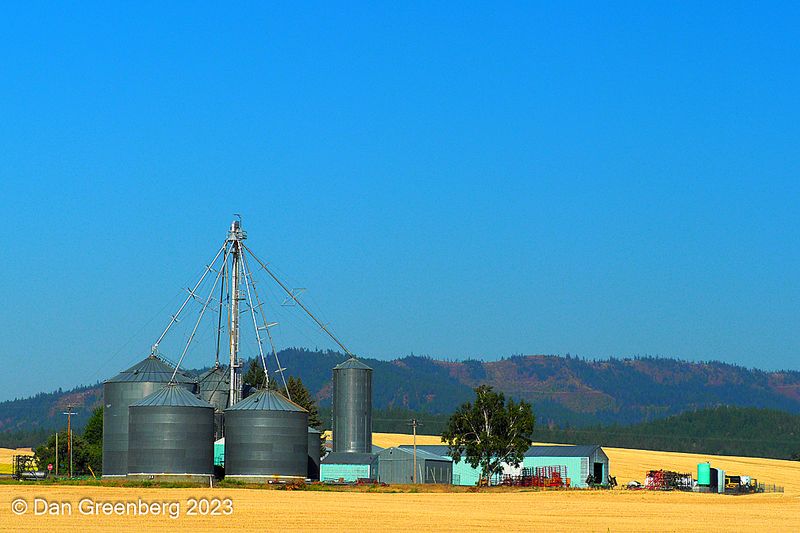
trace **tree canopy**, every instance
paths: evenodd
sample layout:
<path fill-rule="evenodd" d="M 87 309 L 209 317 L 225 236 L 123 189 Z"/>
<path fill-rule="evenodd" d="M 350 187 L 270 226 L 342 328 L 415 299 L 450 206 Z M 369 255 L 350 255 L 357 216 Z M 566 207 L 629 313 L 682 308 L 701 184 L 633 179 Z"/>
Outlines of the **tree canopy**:
<path fill-rule="evenodd" d="M 244 384 L 260 389 L 264 387 L 266 383 L 266 374 L 263 367 L 257 358 L 251 359 L 247 370 L 243 377 Z"/>
<path fill-rule="evenodd" d="M 287 385 L 292 401 L 304 408 L 308 411 L 308 422 L 310 427 L 321 430 L 323 426 L 318 407 L 317 402 L 305 386 L 299 377 L 290 376 L 288 380 Z M 324 455 L 324 437 L 320 433 L 320 456 Z"/>
<path fill-rule="evenodd" d="M 90 475 L 100 476 L 102 472 L 103 432 L 103 406 L 94 409 L 81 435 L 74 431 L 72 437 L 72 450 L 73 474 L 77 476 Z M 41 469 L 48 464 L 56 464 L 56 434 L 50 434 L 45 442 L 34 450 L 34 454 Z M 58 433 L 58 469 L 59 475 L 68 475 L 70 461 L 68 444 L 69 436 L 65 430 Z"/>
<path fill-rule="evenodd" d="M 317 402 L 305 386 L 299 377 L 290 376 L 287 382 L 287 387 L 292 401 L 304 408 L 309 412 L 309 426 L 318 429 L 322 429 L 322 423 Z"/>
<path fill-rule="evenodd" d="M 474 468 L 480 467 L 482 478 L 488 482 L 504 462 L 516 466 L 522 462 L 524 454 L 532 443 L 532 437 L 535 421 L 531 405 L 525 401 L 515 402 L 512 398 L 507 401 L 502 393 L 493 391 L 492 386 L 482 385 L 475 389 L 476 398 L 474 403 L 467 402 L 460 406 L 450 418 L 446 429 L 442 435 L 442 440 L 448 444 L 450 455 L 456 463 L 463 459 Z"/>

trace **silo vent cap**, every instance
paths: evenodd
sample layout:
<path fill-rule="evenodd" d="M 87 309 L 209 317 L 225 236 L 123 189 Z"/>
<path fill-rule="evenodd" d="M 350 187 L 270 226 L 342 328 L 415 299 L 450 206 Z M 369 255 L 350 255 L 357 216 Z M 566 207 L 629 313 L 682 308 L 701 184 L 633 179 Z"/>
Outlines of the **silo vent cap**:
<path fill-rule="evenodd" d="M 372 368 L 368 366 L 356 358 L 352 357 L 340 364 L 334 367 L 334 370 L 349 369 L 372 370 Z"/>

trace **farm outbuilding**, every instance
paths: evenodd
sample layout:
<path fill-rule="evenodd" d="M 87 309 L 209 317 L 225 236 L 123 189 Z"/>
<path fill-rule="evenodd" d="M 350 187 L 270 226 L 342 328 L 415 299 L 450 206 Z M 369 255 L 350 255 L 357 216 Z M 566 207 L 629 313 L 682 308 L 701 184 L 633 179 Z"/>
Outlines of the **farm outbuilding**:
<path fill-rule="evenodd" d="M 525 454 L 522 467 L 534 469 L 544 467 L 564 467 L 566 471 L 562 476 L 570 479 L 570 486 L 578 488 L 584 488 L 588 486 L 587 479 L 591 474 L 596 483 L 606 483 L 609 475 L 609 461 L 608 457 L 599 445 L 579 445 L 575 446 L 532 446 Z"/>
<path fill-rule="evenodd" d="M 382 482 L 390 484 L 409 484 L 414 482 L 414 452 L 413 448 L 402 447 L 386 448 L 378 454 L 378 474 L 377 479 Z M 417 474 L 416 479 L 417 483 L 440 484 L 452 484 L 452 460 L 447 457 L 429 452 L 418 447 L 416 453 Z"/>
<path fill-rule="evenodd" d="M 417 446 L 417 450 L 423 450 L 451 461 L 452 471 L 451 484 L 461 486 L 477 486 L 481 472 L 480 468 L 475 468 L 468 464 L 463 456 L 459 462 L 453 461 L 449 454 L 448 445 L 421 445 Z M 515 475 L 519 474 L 522 466 L 516 467 L 503 462 L 501 471 L 493 477 L 493 483 L 499 483 L 504 474 Z M 408 445 L 404 445 L 400 447 L 407 450 L 413 449 L 413 447 Z"/>
<path fill-rule="evenodd" d="M 322 459 L 320 466 L 320 480 L 324 482 L 354 482 L 360 479 L 376 479 L 377 475 L 377 455 L 373 454 L 360 453 L 332 452 Z"/>

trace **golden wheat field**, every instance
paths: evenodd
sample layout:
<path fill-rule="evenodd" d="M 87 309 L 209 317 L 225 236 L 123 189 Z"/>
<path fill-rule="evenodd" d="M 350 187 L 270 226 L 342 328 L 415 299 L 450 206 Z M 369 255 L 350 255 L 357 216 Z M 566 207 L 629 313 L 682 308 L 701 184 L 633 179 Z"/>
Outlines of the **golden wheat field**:
<path fill-rule="evenodd" d="M 800 531 L 800 463 L 765 459 L 711 456 L 608 448 L 612 471 L 622 483 L 630 479 L 643 480 L 644 472 L 652 467 L 694 472 L 698 461 L 710 460 L 712 465 L 786 486 L 786 493 L 737 496 L 688 493 L 657 493 L 641 491 L 530 491 L 502 488 L 471 492 L 392 492 L 393 486 L 376 493 L 350 490 L 332 492 L 213 488 L 173 489 L 35 485 L 0 485 L 0 531 L 53 531 L 85 529 L 96 531 L 121 531 L 172 530 L 211 531 L 219 529 L 306 531 L 504 531 L 710 531 Z M 92 502 L 171 503 L 173 512 L 180 505 L 178 517 L 129 514 L 127 509 L 120 515 L 102 516 L 103 508 L 80 509 L 81 498 Z M 195 515 L 188 516 L 192 499 L 231 499 L 232 515 L 223 515 L 227 509 L 221 502 L 218 516 L 204 515 L 200 506 L 195 507 Z M 34 498 L 71 505 L 61 516 L 34 515 Z M 375 434 L 375 443 L 382 446 L 405 443 L 411 436 Z M 16 498 L 23 498 L 28 506 L 28 512 L 16 516 L 11 510 Z M 432 444 L 435 437 L 418 438 L 418 443 Z"/>
<path fill-rule="evenodd" d="M 16 449 L 4 448 L 0 448 L 0 474 L 10 474 L 12 471 L 12 460 L 14 455 L 32 454 L 33 453 L 31 448 L 20 448 Z"/>
<path fill-rule="evenodd" d="M 109 487 L 51 486 L 27 486 L 0 486 L 0 529 L 7 531 L 54 531 L 82 529 L 97 531 L 189 530 L 194 531 L 211 531 L 225 527 L 247 530 L 318 531 L 502 531 L 648 531 L 798 531 L 800 527 L 800 500 L 797 496 L 769 494 L 740 497 L 685 493 L 656 493 L 617 491 L 554 492 L 406 493 L 323 492 L 242 489 L 140 489 Z M 85 497 L 94 504 L 106 502 L 176 502 L 181 506 L 176 519 L 165 516 L 97 516 L 81 513 L 80 502 Z M 210 498 L 231 499 L 233 512 L 228 516 L 186 516 L 190 498 Z M 62 516 L 33 516 L 32 506 L 36 496 L 51 502 L 68 502 L 73 508 Z M 26 514 L 18 516 L 11 512 L 12 501 L 22 496 L 31 506 Z"/>

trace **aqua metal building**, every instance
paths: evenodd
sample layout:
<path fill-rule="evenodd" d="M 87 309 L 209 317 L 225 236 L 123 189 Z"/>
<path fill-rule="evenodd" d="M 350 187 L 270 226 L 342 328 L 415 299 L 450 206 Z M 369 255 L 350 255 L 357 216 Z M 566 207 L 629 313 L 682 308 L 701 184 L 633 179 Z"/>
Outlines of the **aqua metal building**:
<path fill-rule="evenodd" d="M 609 458 L 599 445 L 578 445 L 576 446 L 532 446 L 525 454 L 523 461 L 523 468 L 551 467 L 566 466 L 566 478 L 570 478 L 570 487 L 583 488 L 588 486 L 586 482 L 591 473 L 596 483 L 606 483 L 609 475 Z"/>
<path fill-rule="evenodd" d="M 332 452 L 322 459 L 320 466 L 320 480 L 323 482 L 354 482 L 360 479 L 376 479 L 377 475 L 377 455 L 364 453 Z"/>
<path fill-rule="evenodd" d="M 480 468 L 474 468 L 468 464 L 463 456 L 459 462 L 453 461 L 449 454 L 448 445 L 418 445 L 416 450 L 436 455 L 451 462 L 451 484 L 462 486 L 477 486 L 480 476 Z M 493 478 L 493 483 L 498 482 L 502 477 L 502 473 L 512 474 L 517 474 L 521 467 L 515 468 L 503 463 L 502 472 Z M 405 450 L 413 450 L 413 446 L 409 445 L 402 445 L 401 448 Z"/>
<path fill-rule="evenodd" d="M 599 445 L 588 445 L 576 446 L 567 445 L 563 446 L 533 446 L 526 452 L 522 463 L 517 467 L 506 464 L 502 464 L 502 471 L 492 478 L 492 483 L 500 483 L 503 474 L 519 475 L 522 468 L 553 467 L 563 467 L 572 487 L 582 488 L 587 487 L 586 481 L 590 473 L 603 484 L 607 481 L 609 473 L 609 458 Z M 476 486 L 480 477 L 480 469 L 471 467 L 462 456 L 459 462 L 452 461 L 452 485 Z M 416 449 L 450 459 L 448 447 L 444 445 L 419 445 Z M 412 446 L 404 445 L 402 449 L 411 450 Z"/>

